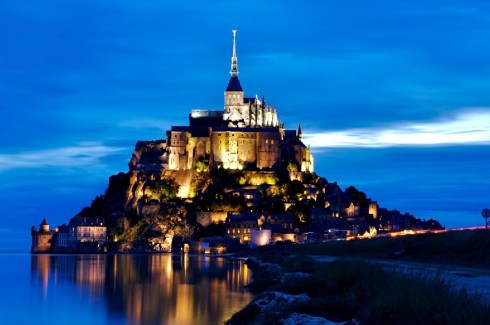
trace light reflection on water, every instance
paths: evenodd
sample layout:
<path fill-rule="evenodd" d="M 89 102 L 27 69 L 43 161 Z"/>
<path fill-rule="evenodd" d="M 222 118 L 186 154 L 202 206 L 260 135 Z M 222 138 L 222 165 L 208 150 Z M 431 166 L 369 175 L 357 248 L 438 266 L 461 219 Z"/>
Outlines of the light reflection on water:
<path fill-rule="evenodd" d="M 43 320 L 66 324 L 68 319 L 82 322 L 78 314 L 83 313 L 83 319 L 92 324 L 221 324 L 249 302 L 253 296 L 243 287 L 250 282 L 251 273 L 242 261 L 230 260 L 220 257 L 177 255 L 32 255 L 31 260 L 31 288 L 35 303 L 40 304 L 41 316 L 43 312 L 58 313 L 58 317 L 46 316 Z M 79 305 L 75 307 L 70 304 Z"/>

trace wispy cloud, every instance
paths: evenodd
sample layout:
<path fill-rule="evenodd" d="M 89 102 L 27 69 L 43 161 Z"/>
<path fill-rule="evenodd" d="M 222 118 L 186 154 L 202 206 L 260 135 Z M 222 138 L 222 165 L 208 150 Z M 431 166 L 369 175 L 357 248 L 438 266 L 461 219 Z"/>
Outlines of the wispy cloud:
<path fill-rule="evenodd" d="M 171 122 L 149 118 L 136 118 L 132 119 L 121 121 L 121 122 L 117 125 L 123 128 L 141 129 L 146 128 L 151 128 L 155 129 L 166 130 L 171 124 Z"/>
<path fill-rule="evenodd" d="M 348 129 L 342 131 L 311 133 L 304 135 L 305 142 L 314 148 L 327 147 L 382 147 L 405 146 L 450 145 L 475 145 L 490 144 L 490 109 L 480 109 L 469 111 L 461 112 L 447 119 L 420 123 L 407 123 L 393 124 L 385 127 Z"/>
<path fill-rule="evenodd" d="M 129 150 L 128 148 L 107 146 L 97 142 L 84 142 L 71 146 L 35 151 L 23 152 L 11 154 L 0 154 L 0 171 L 22 168 L 66 167 L 93 167 L 101 164 L 102 159 L 110 155 Z"/>

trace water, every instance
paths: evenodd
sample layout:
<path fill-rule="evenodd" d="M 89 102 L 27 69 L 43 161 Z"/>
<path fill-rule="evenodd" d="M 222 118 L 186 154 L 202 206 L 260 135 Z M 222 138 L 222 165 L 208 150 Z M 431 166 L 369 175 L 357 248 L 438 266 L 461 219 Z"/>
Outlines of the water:
<path fill-rule="evenodd" d="M 143 324 L 221 324 L 235 312 L 241 309 L 252 299 L 251 294 L 243 287 L 250 282 L 251 272 L 242 261 L 232 261 L 221 257 L 166 255 L 33 255 L 32 254 L 0 254 L 0 324 Z"/>

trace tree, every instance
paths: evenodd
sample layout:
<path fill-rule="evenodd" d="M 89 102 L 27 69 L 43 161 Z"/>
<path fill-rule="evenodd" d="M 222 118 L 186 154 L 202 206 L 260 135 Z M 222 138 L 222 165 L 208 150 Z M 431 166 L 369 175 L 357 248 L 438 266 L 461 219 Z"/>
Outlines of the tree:
<path fill-rule="evenodd" d="M 286 168 L 288 172 L 298 172 L 299 169 L 297 164 L 296 163 L 291 161 L 292 162 L 289 162 Z"/>
<path fill-rule="evenodd" d="M 303 183 L 297 180 L 293 180 L 289 189 L 288 195 L 290 199 L 294 199 L 293 200 L 301 198 L 304 194 L 304 187 Z"/>
<path fill-rule="evenodd" d="M 179 190 L 179 186 L 174 179 L 166 177 L 162 177 L 164 178 L 154 180 L 147 183 L 146 188 L 152 193 L 149 195 L 161 200 L 164 198 L 171 199 L 175 199 Z"/>
<path fill-rule="evenodd" d="M 366 202 L 367 198 L 365 193 L 357 190 L 354 186 L 351 186 L 346 189 L 346 192 L 350 197 L 353 203 L 360 206 L 364 206 Z"/>
<path fill-rule="evenodd" d="M 309 202 L 305 201 L 307 200 L 301 200 L 303 201 L 299 201 L 294 205 L 289 208 L 287 212 L 292 213 L 293 213 L 297 223 L 302 227 L 304 227 L 310 223 L 311 222 L 311 218 Z"/>

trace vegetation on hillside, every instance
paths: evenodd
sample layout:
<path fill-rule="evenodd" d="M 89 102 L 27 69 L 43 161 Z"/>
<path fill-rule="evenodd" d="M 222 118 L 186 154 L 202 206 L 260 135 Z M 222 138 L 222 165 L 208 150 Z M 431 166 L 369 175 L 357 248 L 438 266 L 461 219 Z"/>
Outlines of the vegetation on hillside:
<path fill-rule="evenodd" d="M 123 244 L 125 249 L 137 247 L 152 251 L 170 250 L 173 236 L 177 235 L 186 238 L 190 238 L 194 231 L 193 227 L 186 221 L 186 212 L 183 206 L 167 204 L 156 212 L 150 215 L 145 215 L 133 226 L 122 232 L 120 239 Z"/>
<path fill-rule="evenodd" d="M 336 218 L 331 218 L 329 227 L 339 227 L 344 229 L 348 226 L 345 209 L 352 201 L 360 211 L 366 211 L 370 200 L 365 193 L 351 186 L 344 191 L 335 183 L 330 183 L 324 178 L 309 172 L 298 172 L 298 166 L 291 162 L 282 169 L 262 171 L 247 167 L 242 170 L 229 170 L 219 166 L 210 169 L 208 156 L 195 162 L 193 170 L 189 171 L 157 172 L 153 170 L 123 173 L 110 177 L 109 184 L 105 194 L 97 196 L 89 207 L 84 208 L 76 217 L 97 217 L 105 219 L 108 230 L 109 241 L 118 241 L 129 247 L 141 246 L 154 247 L 167 235 L 168 229 L 176 229 L 173 233 L 179 235 L 180 230 L 189 227 L 195 229 L 194 238 L 208 233 L 223 235 L 216 232 L 219 226 L 207 231 L 195 222 L 196 212 L 210 211 L 240 213 L 246 211 L 253 211 L 261 213 L 289 213 L 294 215 L 296 223 L 295 227 L 296 231 L 316 231 L 311 225 L 311 212 L 313 208 L 324 208 L 331 205 L 336 214 Z M 379 209 L 387 219 L 392 214 L 400 219 L 408 219 L 411 226 L 424 224 L 409 214 L 402 215 L 397 211 L 391 212 L 385 209 Z M 372 216 L 363 212 L 366 228 L 380 226 L 380 219 L 374 220 Z M 189 199 L 185 201 L 178 197 L 185 179 L 189 182 Z M 169 205 L 182 212 L 175 221 L 172 214 L 167 212 Z M 432 220 L 431 227 L 441 227 L 438 223 Z M 356 230 L 363 231 L 357 223 Z"/>

